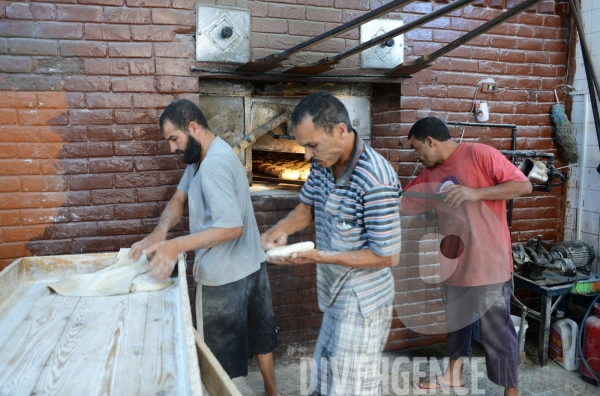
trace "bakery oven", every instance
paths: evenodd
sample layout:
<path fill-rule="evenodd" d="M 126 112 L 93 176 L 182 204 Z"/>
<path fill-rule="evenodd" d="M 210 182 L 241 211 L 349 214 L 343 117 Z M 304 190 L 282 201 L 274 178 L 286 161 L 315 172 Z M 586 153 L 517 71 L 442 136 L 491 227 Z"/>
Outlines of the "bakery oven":
<path fill-rule="evenodd" d="M 237 83 L 209 80 L 201 80 L 199 105 L 206 117 L 211 130 L 232 146 L 243 164 L 252 187 L 260 186 L 260 190 L 268 192 L 270 188 L 280 190 L 303 184 L 308 175 L 310 165 L 304 158 L 304 148 L 296 143 L 292 135 L 290 117 L 297 103 L 307 95 L 318 90 L 328 90 L 344 103 L 349 112 L 353 127 L 366 143 L 370 143 L 371 135 L 371 103 L 370 99 L 371 87 L 363 84 L 332 84 L 266 83 L 243 82 Z"/>

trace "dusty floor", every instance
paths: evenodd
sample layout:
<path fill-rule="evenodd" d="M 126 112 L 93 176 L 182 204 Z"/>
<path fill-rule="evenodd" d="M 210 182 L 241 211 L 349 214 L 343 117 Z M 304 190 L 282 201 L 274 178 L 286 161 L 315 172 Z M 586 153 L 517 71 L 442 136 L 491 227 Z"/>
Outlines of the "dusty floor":
<path fill-rule="evenodd" d="M 437 357 L 439 367 L 443 367 L 443 359 L 446 355 L 445 344 L 394 351 L 384 353 L 384 357 L 388 357 L 388 381 L 384 380 L 383 395 L 475 395 L 502 396 L 504 390 L 487 379 L 485 365 L 481 360 L 475 365 L 473 360 L 484 356 L 483 349 L 473 341 L 473 351 L 471 360 L 465 367 L 466 389 L 454 391 L 440 391 L 429 393 L 413 390 L 413 365 L 415 357 Z M 542 368 L 534 364 L 537 348 L 533 339 L 537 340 L 537 334 L 528 338 L 526 345 L 527 358 L 521 363 L 519 370 L 519 387 L 520 395 L 567 396 L 575 396 L 600 395 L 600 387 L 592 382 L 584 380 L 578 372 L 568 372 L 553 362 Z M 287 346 L 287 351 L 278 350 L 276 354 L 276 374 L 281 396 L 307 394 L 308 382 L 308 364 L 300 362 L 300 358 L 311 354 L 311 347 L 292 348 Z M 264 395 L 262 378 L 256 362 L 252 362 L 248 376 L 234 379 L 234 382 L 243 395 Z M 427 363 L 421 363 L 417 370 L 425 372 L 417 377 L 423 377 L 429 374 L 429 367 Z M 410 363 L 400 364 L 399 356 L 410 359 Z M 305 379 L 301 388 L 301 378 Z M 394 368 L 394 360 L 398 364 Z"/>

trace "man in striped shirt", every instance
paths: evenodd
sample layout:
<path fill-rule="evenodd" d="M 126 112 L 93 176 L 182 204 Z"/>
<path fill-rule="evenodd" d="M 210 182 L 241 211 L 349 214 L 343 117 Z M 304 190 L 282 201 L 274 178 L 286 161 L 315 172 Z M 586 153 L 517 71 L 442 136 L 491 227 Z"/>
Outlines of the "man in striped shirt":
<path fill-rule="evenodd" d="M 305 148 L 305 158 L 311 161 L 311 172 L 299 195 L 300 204 L 283 219 L 261 236 L 264 249 L 286 244 L 287 236 L 305 228 L 314 220 L 316 228 L 317 249 L 296 254 L 291 258 L 273 262 L 284 265 L 296 265 L 317 263 L 317 289 L 319 306 L 324 315 L 314 354 L 316 370 L 312 370 L 316 395 L 380 395 L 380 357 L 389 333 L 393 310 L 394 284 L 390 266 L 397 266 L 401 245 L 399 207 L 401 188 L 396 172 L 384 158 L 364 143 L 352 128 L 348 113 L 341 101 L 329 93 L 320 91 L 309 95 L 298 104 L 292 115 L 293 134 L 298 144 Z"/>

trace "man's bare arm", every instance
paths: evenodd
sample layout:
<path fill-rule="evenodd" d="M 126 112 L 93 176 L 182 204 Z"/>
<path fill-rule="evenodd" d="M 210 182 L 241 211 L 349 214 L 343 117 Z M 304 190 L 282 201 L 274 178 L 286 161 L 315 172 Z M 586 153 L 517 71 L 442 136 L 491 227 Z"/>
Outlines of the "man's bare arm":
<path fill-rule="evenodd" d="M 287 236 L 302 230 L 310 225 L 314 217 L 313 207 L 300 203 L 283 219 L 277 223 L 267 231 L 261 235 L 261 242 L 264 250 L 287 244 Z"/>
<path fill-rule="evenodd" d="M 169 230 L 174 226 L 179 223 L 183 215 L 184 208 L 187 201 L 187 194 L 180 190 L 177 190 L 165 208 L 155 229 L 146 237 L 140 241 L 133 244 L 127 257 L 134 259 L 132 260 L 137 261 L 142 254 L 144 250 L 153 245 L 166 239 Z"/>

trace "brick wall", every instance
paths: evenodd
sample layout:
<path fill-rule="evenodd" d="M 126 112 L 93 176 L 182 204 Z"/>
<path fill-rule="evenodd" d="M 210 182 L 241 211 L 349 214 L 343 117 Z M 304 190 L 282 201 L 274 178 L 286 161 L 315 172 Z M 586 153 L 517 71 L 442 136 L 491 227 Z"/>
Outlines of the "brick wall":
<path fill-rule="evenodd" d="M 199 79 L 189 66 L 200 66 L 194 60 L 194 6 L 198 2 L 251 8 L 252 56 L 257 58 L 293 45 L 385 3 L 379 0 L 291 0 L 269 1 L 225 0 L 55 0 L 51 1 L 0 1 L 0 250 L 0 269 L 19 256 L 110 251 L 129 246 L 151 231 L 181 175 L 182 165 L 172 156 L 157 127 L 158 114 L 170 101 L 184 97 L 198 102 Z M 510 122 L 519 125 L 518 149 L 556 149 L 549 114 L 554 86 L 566 82 L 569 27 L 563 2 L 548 1 L 458 49 L 399 86 L 378 86 L 373 95 L 373 145 L 394 164 L 405 186 L 414 170 L 414 158 L 404 138 L 412 122 L 428 114 L 465 122 L 476 93 L 476 84 L 485 77 L 494 77 L 500 89 L 496 94 L 477 93 L 477 99 L 487 99 L 491 110 L 490 122 Z M 284 268 L 269 266 L 278 325 L 282 328 L 282 343 L 314 340 L 320 323 L 314 292 L 314 267 Z M 482 0 L 464 8 L 405 35 L 406 59 L 426 54 L 517 3 L 512 0 Z M 540 232 L 547 239 L 558 240 L 562 234 L 564 193 L 556 187 L 551 194 L 539 193 L 515 201 L 513 240 L 525 241 Z M 416 241 L 437 228 L 423 219 L 403 219 L 405 269 L 397 270 L 399 299 L 410 297 L 410 293 L 426 293 L 430 300 L 410 310 L 441 322 L 439 291 L 413 288 L 417 256 L 432 240 Z M 290 58 L 290 65 L 313 60 L 348 49 L 359 42 L 357 29 Z M 440 336 L 415 334 L 396 318 L 388 347 L 402 347 L 439 341 Z M 466 129 L 465 137 L 508 149 L 511 131 Z M 409 21 L 449 1 L 418 1 L 389 16 Z M 294 206 L 291 201 L 276 210 L 255 200 L 257 217 L 262 230 Z M 359 57 L 346 58 L 339 68 L 358 68 Z M 184 220 L 173 232 L 173 236 L 188 230 Z"/>

